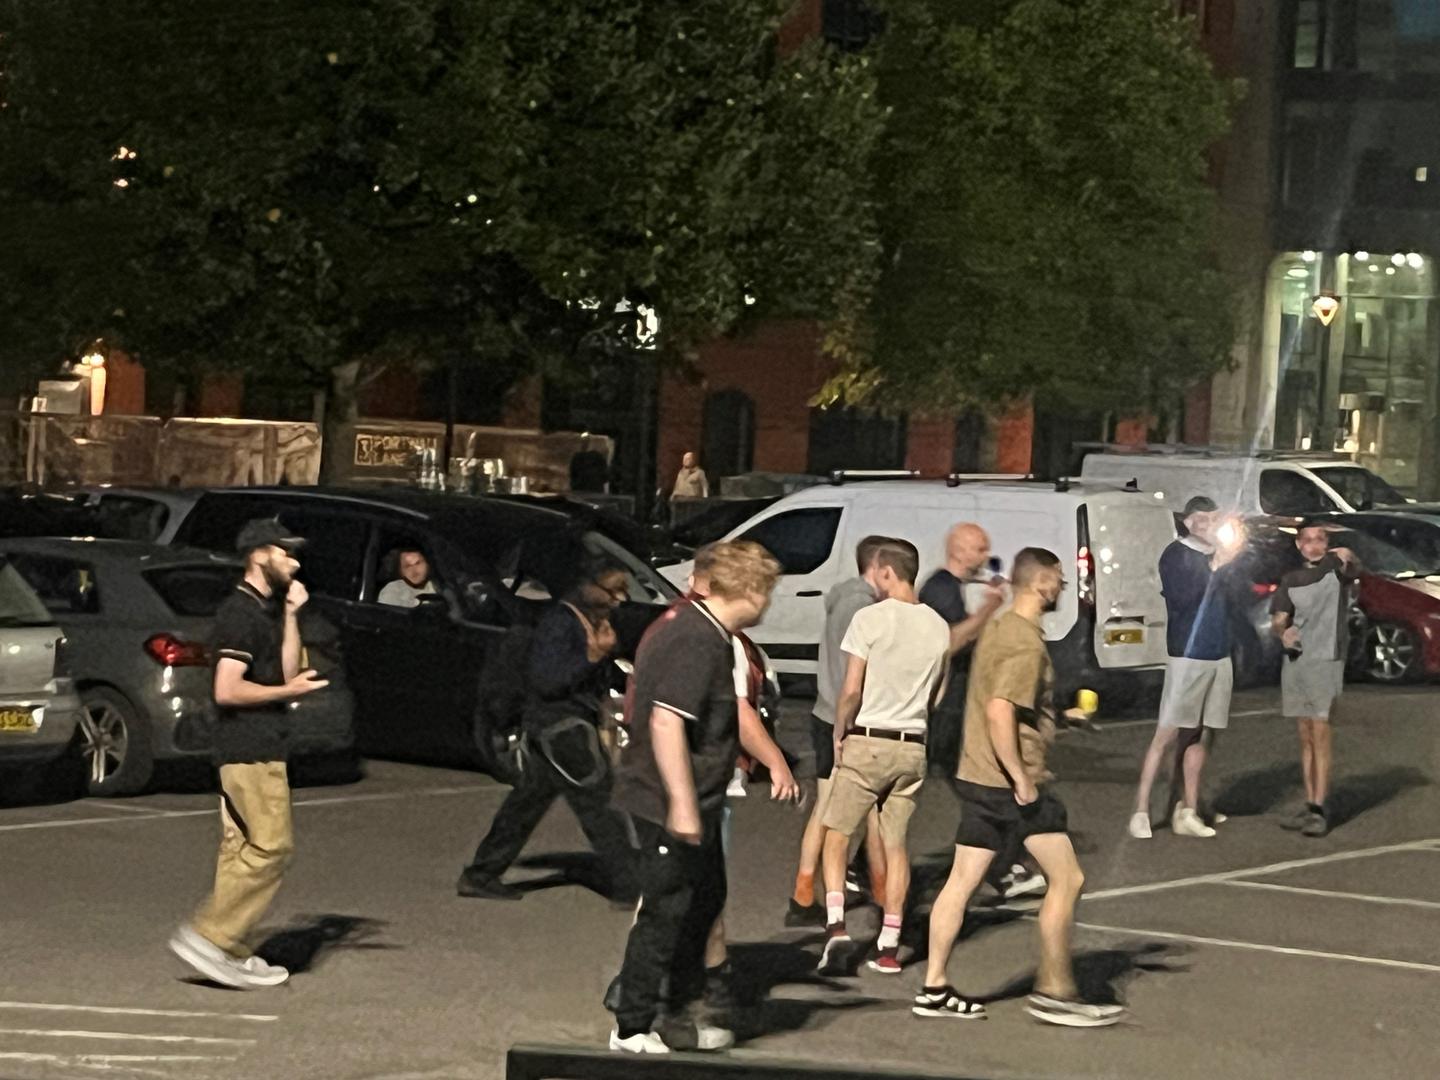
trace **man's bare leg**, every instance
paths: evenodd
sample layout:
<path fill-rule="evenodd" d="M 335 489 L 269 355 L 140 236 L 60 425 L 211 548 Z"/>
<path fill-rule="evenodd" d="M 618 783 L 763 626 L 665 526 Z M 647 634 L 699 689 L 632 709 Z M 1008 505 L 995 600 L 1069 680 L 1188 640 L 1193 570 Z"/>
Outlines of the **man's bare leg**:
<path fill-rule="evenodd" d="M 1049 887 L 1038 913 L 1040 956 L 1035 985 L 1035 992 L 1066 1000 L 1074 1000 L 1078 995 L 1073 973 L 1071 950 L 1071 938 L 1076 904 L 1083 888 L 1084 878 L 1069 837 L 1062 832 L 1027 837 L 1025 845 L 1049 881 Z"/>
<path fill-rule="evenodd" d="M 826 831 L 823 824 L 825 811 L 828 806 L 831 780 L 819 778 L 816 782 L 816 797 L 814 806 L 803 833 L 796 879 L 792 898 L 800 907 L 809 907 L 816 902 L 814 887 L 817 877 L 823 882 L 821 863 Z"/>
<path fill-rule="evenodd" d="M 1312 805 L 1317 804 L 1316 761 L 1315 747 L 1313 739 L 1315 727 L 1310 717 L 1298 717 L 1297 724 L 1305 799 L 1307 804 Z"/>
<path fill-rule="evenodd" d="M 1203 772 L 1215 735 L 1213 729 L 1206 729 L 1183 749 L 1183 761 L 1185 806 L 1198 812 L 1200 804 L 1200 788 Z"/>
<path fill-rule="evenodd" d="M 1314 804 L 1322 807 L 1326 805 L 1331 784 L 1333 761 L 1333 737 L 1331 725 L 1327 720 L 1317 718 L 1312 721 L 1314 796 L 1311 800 Z"/>
<path fill-rule="evenodd" d="M 1135 812 L 1148 814 L 1153 785 L 1167 752 L 1175 742 L 1180 730 L 1172 726 L 1158 726 L 1143 761 L 1135 805 Z"/>
<path fill-rule="evenodd" d="M 950 954 L 962 928 L 964 915 L 970 898 L 979 886 L 996 853 L 990 849 L 961 846 L 957 845 L 950 873 L 944 886 L 932 906 L 929 925 L 929 946 L 924 987 L 936 989 L 947 984 L 946 970 Z"/>

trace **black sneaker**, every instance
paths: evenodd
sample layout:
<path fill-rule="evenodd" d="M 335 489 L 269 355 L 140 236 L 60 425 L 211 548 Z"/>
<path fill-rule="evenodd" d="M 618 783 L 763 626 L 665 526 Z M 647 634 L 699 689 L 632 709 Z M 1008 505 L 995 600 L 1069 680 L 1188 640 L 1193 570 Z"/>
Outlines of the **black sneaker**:
<path fill-rule="evenodd" d="M 1077 1027 L 1096 1027 L 1111 1026 L 1119 1022 L 1126 1012 L 1123 1006 L 1095 1004 L 1034 993 L 1029 996 L 1026 1012 L 1039 1021 L 1060 1026 Z"/>
<path fill-rule="evenodd" d="M 792 898 L 788 902 L 787 910 L 784 919 L 784 926 L 789 927 L 824 927 L 826 920 L 826 912 L 823 906 L 814 904 L 807 906 L 801 905 Z"/>
<path fill-rule="evenodd" d="M 457 895 L 461 897 L 511 901 L 517 901 L 523 898 L 523 892 L 516 888 L 505 884 L 497 878 L 482 876 L 472 873 L 468 869 L 463 871 L 457 884 Z"/>
<path fill-rule="evenodd" d="M 984 1005 L 979 1002 L 966 998 L 949 985 L 937 988 L 924 988 L 914 999 L 912 1014 L 924 1018 L 949 1018 L 969 1020 L 983 1020 L 988 1018 Z"/>
<path fill-rule="evenodd" d="M 819 973 L 825 975 L 848 975 L 850 961 L 854 943 L 847 931 L 844 923 L 834 923 L 827 928 L 827 935 L 821 958 L 816 968 Z"/>
<path fill-rule="evenodd" d="M 1325 813 L 1310 812 L 1300 830 L 1303 836 L 1315 838 L 1325 837 L 1331 829 Z"/>
<path fill-rule="evenodd" d="M 704 1006 L 712 1019 L 729 1015 L 735 1008 L 732 966 L 728 960 L 720 965 L 706 970 L 703 1000 Z"/>
<path fill-rule="evenodd" d="M 1308 806 L 1303 806 L 1280 820 L 1280 827 L 1290 831 L 1302 831 L 1308 822 L 1312 812 Z"/>
<path fill-rule="evenodd" d="M 671 1050 L 682 1051 L 717 1052 L 730 1049 L 735 1043 L 734 1033 L 730 1029 L 692 1017 L 665 1016 L 656 1023 L 654 1031 Z"/>

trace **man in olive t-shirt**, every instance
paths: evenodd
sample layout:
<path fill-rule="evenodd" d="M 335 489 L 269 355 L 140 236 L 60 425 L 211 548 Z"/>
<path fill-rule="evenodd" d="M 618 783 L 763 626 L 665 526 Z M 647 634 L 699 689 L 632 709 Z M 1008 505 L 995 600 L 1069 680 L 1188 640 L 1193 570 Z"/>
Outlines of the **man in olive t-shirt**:
<path fill-rule="evenodd" d="M 952 872 L 932 908 L 926 980 L 912 1011 L 922 1017 L 983 1018 L 984 1006 L 960 994 L 947 980 L 946 966 L 962 925 L 965 908 L 995 856 L 1017 832 L 1050 883 L 1039 913 L 1041 957 L 1027 1011 L 1039 1021 L 1065 1026 L 1091 1027 L 1115 1024 L 1123 1011 L 1117 1006 L 1094 1005 L 1079 1000 L 1070 958 L 1070 936 L 1083 878 L 1068 834 L 1065 805 L 1039 786 L 1052 778 L 1045 766 L 1045 751 L 1055 732 L 1051 695 L 1053 672 L 1041 624 L 1044 613 L 1054 609 L 1065 586 L 1059 559 L 1050 551 L 1027 547 L 1016 556 L 1012 573 L 1013 607 L 984 628 L 972 662 L 957 790 L 962 805 Z"/>

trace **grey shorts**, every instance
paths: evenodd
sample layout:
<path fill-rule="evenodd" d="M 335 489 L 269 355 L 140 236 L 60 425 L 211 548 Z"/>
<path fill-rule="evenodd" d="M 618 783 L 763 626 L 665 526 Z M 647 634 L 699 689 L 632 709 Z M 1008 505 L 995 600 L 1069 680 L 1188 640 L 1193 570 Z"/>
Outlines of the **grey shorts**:
<path fill-rule="evenodd" d="M 1160 703 L 1159 726 L 1192 729 L 1202 725 L 1207 729 L 1224 730 L 1228 725 L 1233 683 L 1231 659 L 1207 660 L 1171 657 L 1167 659 L 1165 682 Z"/>
<path fill-rule="evenodd" d="M 1282 713 L 1285 717 L 1308 717 L 1328 720 L 1335 700 L 1343 690 L 1345 664 L 1344 660 L 1307 660 L 1303 656 L 1297 660 L 1285 660 L 1281 673 Z"/>

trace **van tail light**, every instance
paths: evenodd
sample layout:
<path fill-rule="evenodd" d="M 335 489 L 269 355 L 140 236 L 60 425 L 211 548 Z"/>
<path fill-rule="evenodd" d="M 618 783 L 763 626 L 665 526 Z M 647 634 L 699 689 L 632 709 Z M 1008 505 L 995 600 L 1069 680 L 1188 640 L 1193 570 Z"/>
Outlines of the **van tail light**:
<path fill-rule="evenodd" d="M 1088 545 L 1083 544 L 1078 548 L 1076 565 L 1078 597 L 1081 603 L 1093 605 L 1095 596 L 1095 586 L 1093 557 Z"/>
<path fill-rule="evenodd" d="M 1262 599 L 1271 595 L 1277 591 L 1278 585 L 1274 583 L 1254 583 L 1251 587 L 1253 595 Z"/>
<path fill-rule="evenodd" d="M 150 637 L 143 646 L 148 655 L 158 663 L 170 667 L 185 667 L 208 666 L 210 662 L 209 650 L 202 644 L 187 642 L 167 633 L 161 633 Z"/>

